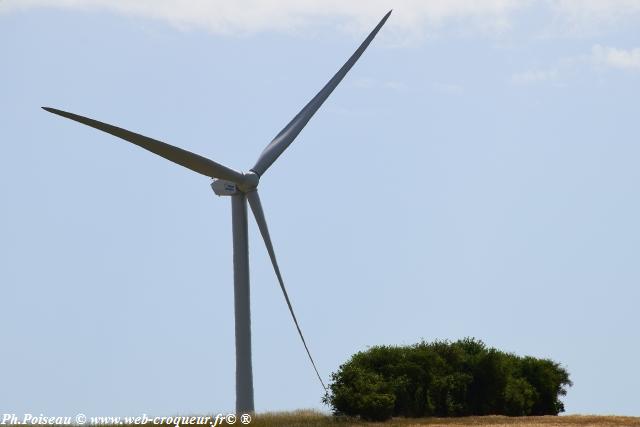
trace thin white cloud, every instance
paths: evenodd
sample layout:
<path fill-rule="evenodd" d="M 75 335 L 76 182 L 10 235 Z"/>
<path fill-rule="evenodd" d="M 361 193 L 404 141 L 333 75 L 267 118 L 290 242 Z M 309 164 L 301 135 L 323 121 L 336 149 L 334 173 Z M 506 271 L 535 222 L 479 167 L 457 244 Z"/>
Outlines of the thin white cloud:
<path fill-rule="evenodd" d="M 509 31 L 532 12 L 543 13 L 538 30 L 554 37 L 563 33 L 584 34 L 596 34 L 623 24 L 640 25 L 640 0 L 268 0 L 1 0 L 0 14 L 37 7 L 44 7 L 92 11 L 99 10 L 162 21 L 184 30 L 199 29 L 217 33 L 238 35 L 270 31 L 288 32 L 307 31 L 311 25 L 328 24 L 359 36 L 392 7 L 394 12 L 383 37 L 394 43 L 405 43 L 431 36 L 437 36 L 444 32 L 456 34 L 501 34 Z"/>
<path fill-rule="evenodd" d="M 558 71 L 555 69 L 548 69 L 546 70 L 530 70 L 513 74 L 511 78 L 512 83 L 519 84 L 530 84 L 540 82 L 550 81 L 558 79 Z"/>
<path fill-rule="evenodd" d="M 396 91 L 403 91 L 408 89 L 408 87 L 404 82 L 398 81 L 386 81 L 383 86 L 388 89 Z"/>
<path fill-rule="evenodd" d="M 464 94 L 464 89 L 461 85 L 452 83 L 436 83 L 431 86 L 436 92 L 457 96 Z"/>
<path fill-rule="evenodd" d="M 592 47 L 592 58 L 596 65 L 604 66 L 614 68 L 636 71 L 640 71 L 640 48 L 630 49 L 628 50 L 598 45 Z"/>
<path fill-rule="evenodd" d="M 361 34 L 363 29 L 368 29 L 390 9 L 394 9 L 393 17 L 388 24 L 388 31 L 405 38 L 416 38 L 439 30 L 448 22 L 453 20 L 474 31 L 491 32 L 502 31 L 509 28 L 511 14 L 525 4 L 528 0 L 454 0 L 440 1 L 418 0 L 378 0 L 356 1 L 331 0 L 118 0 L 6 0 L 0 3 L 0 13 L 35 7 L 45 7 L 90 10 L 106 10 L 122 14 L 150 18 L 165 21 L 176 27 L 184 29 L 204 29 L 215 33 L 244 34 L 265 31 L 294 31 L 307 28 L 311 23 L 322 22 L 324 17 L 337 18 L 341 29 L 350 32 Z"/>
<path fill-rule="evenodd" d="M 553 34 L 586 35 L 596 35 L 624 25 L 637 25 L 640 20 L 640 0 L 547 0 L 554 17 Z"/>
<path fill-rule="evenodd" d="M 408 89 L 408 86 L 403 82 L 395 80 L 384 81 L 380 81 L 372 78 L 364 77 L 356 80 L 353 84 L 356 87 L 362 89 L 377 89 L 382 88 L 395 91 L 403 91 Z"/>
<path fill-rule="evenodd" d="M 511 83 L 521 85 L 525 85 L 546 82 L 550 82 L 557 86 L 563 86 L 569 78 L 573 78 L 586 71 L 591 71 L 595 69 L 609 68 L 640 72 L 640 48 L 624 49 L 597 44 L 592 47 L 591 52 L 563 58 L 557 61 L 552 65 L 547 68 L 529 70 L 512 74 L 511 79 Z"/>

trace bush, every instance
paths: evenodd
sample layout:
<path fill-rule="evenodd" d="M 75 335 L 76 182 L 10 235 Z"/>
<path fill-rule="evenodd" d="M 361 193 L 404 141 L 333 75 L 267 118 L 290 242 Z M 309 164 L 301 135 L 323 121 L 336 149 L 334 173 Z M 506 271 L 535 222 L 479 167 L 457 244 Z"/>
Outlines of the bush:
<path fill-rule="evenodd" d="M 341 408 L 341 414 L 354 416 L 358 415 L 367 420 L 379 421 L 387 419 L 392 416 L 395 401 L 395 397 L 390 388 L 381 375 L 372 370 L 363 368 L 357 364 L 350 364 L 341 366 L 341 376 L 332 385 L 331 401 Z"/>
<path fill-rule="evenodd" d="M 515 416 L 524 415 L 556 415 L 565 409 L 558 397 L 566 395 L 566 386 L 572 385 L 566 370 L 552 360 L 521 357 L 489 348 L 481 341 L 468 338 L 456 342 L 438 341 L 431 343 L 422 342 L 411 346 L 377 346 L 356 354 L 333 374 L 329 392 L 322 400 L 332 407 L 334 414 L 356 416 L 369 420 L 383 420 L 396 416 L 412 417 L 435 416 L 441 417 L 454 416 L 498 414 Z"/>

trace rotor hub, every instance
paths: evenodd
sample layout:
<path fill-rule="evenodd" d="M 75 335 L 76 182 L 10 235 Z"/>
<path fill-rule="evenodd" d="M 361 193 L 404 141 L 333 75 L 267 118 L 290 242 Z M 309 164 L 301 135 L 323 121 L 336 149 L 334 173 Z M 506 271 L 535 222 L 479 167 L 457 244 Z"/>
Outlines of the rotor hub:
<path fill-rule="evenodd" d="M 241 191 L 245 193 L 256 189 L 259 183 L 259 177 L 254 171 L 250 171 L 243 174 L 243 183 L 237 186 Z"/>

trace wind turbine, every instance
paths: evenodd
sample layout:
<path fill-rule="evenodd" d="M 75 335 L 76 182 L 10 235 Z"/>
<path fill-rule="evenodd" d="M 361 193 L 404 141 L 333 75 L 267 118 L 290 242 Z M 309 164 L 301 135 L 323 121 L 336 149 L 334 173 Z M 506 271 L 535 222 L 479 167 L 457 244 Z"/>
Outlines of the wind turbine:
<path fill-rule="evenodd" d="M 263 239 L 293 321 L 317 376 L 326 391 L 325 386 L 314 362 L 293 309 L 280 272 L 257 189 L 260 178 L 294 140 L 319 108 L 361 56 L 393 11 L 389 11 L 342 67 L 311 101 L 287 124 L 265 148 L 252 168 L 246 173 L 239 172 L 199 155 L 154 139 L 108 124 L 69 112 L 47 107 L 41 107 L 47 111 L 100 130 L 125 140 L 200 174 L 213 178 L 212 189 L 219 196 L 231 196 L 232 216 L 234 284 L 235 330 L 236 354 L 236 410 L 238 414 L 254 411 L 254 401 L 251 354 L 250 303 L 247 213 L 247 200 L 252 211 Z"/>

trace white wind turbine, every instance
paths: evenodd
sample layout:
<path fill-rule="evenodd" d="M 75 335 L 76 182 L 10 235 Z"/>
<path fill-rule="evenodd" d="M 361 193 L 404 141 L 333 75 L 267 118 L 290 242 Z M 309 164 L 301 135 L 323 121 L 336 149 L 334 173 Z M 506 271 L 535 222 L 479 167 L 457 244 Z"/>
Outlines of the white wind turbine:
<path fill-rule="evenodd" d="M 315 113 L 360 57 L 392 13 L 389 11 L 342 67 L 311 101 L 287 124 L 265 148 L 252 168 L 246 173 L 239 172 L 196 154 L 151 138 L 124 129 L 75 114 L 48 107 L 42 107 L 47 111 L 103 131 L 132 143 L 191 170 L 214 179 L 211 185 L 217 196 L 231 196 L 232 211 L 235 325 L 236 357 L 236 413 L 254 412 L 254 405 L 251 350 L 249 265 L 247 221 L 247 200 L 252 211 L 264 241 L 283 294 L 299 335 L 318 378 L 326 390 L 301 330 L 288 296 L 276 258 L 257 189 L 260 178 L 294 140 Z"/>

